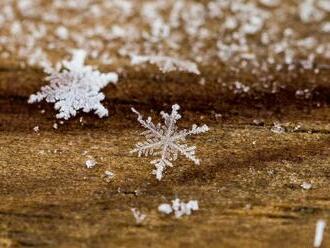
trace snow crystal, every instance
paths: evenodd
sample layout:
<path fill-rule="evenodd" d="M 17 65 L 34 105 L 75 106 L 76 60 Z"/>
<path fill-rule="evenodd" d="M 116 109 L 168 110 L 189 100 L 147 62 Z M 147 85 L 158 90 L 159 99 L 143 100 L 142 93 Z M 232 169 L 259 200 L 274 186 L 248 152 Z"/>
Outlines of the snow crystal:
<path fill-rule="evenodd" d="M 114 173 L 110 171 L 105 171 L 105 175 L 107 178 L 108 179 L 112 179 L 114 177 Z"/>
<path fill-rule="evenodd" d="M 308 190 L 312 188 L 312 184 L 311 183 L 303 182 L 301 185 L 302 188 L 306 190 Z"/>
<path fill-rule="evenodd" d="M 163 204 L 159 205 L 158 210 L 158 211 L 167 214 L 172 214 L 170 213 L 174 212 L 176 218 L 179 218 L 183 216 L 184 215 L 191 215 L 192 211 L 197 211 L 199 208 L 198 201 L 194 200 L 191 200 L 187 203 L 182 202 L 179 198 L 176 199 L 172 201 L 172 205 L 168 204 Z"/>
<path fill-rule="evenodd" d="M 85 164 L 88 169 L 92 168 L 97 164 L 95 160 L 93 159 L 90 159 L 86 160 Z"/>
<path fill-rule="evenodd" d="M 155 56 L 135 55 L 131 55 L 131 62 L 133 65 L 142 64 L 148 62 L 157 65 L 160 70 L 164 73 L 165 73 L 178 70 L 181 71 L 192 73 L 199 75 L 201 73 L 200 72 L 196 64 L 190 61 L 186 60 L 182 60 L 166 56 Z"/>
<path fill-rule="evenodd" d="M 322 24 L 321 29 L 322 31 L 326 33 L 330 33 L 330 22 L 326 22 Z"/>
<path fill-rule="evenodd" d="M 265 5 L 265 6 L 272 7 L 278 6 L 281 2 L 281 0 L 259 0 L 260 2 L 261 3 Z"/>
<path fill-rule="evenodd" d="M 146 218 L 146 214 L 142 214 L 140 211 L 135 208 L 132 208 L 131 210 L 134 217 L 136 221 L 137 226 L 138 225 L 142 224 L 142 223 L 145 219 Z"/>
<path fill-rule="evenodd" d="M 82 50 L 73 50 L 73 57 L 71 61 L 62 61 L 62 64 L 58 64 L 55 69 L 45 64 L 45 72 L 50 75 L 45 79 L 51 83 L 47 86 L 43 86 L 39 92 L 30 96 L 28 103 L 34 103 L 39 102 L 45 99 L 48 103 L 55 103 L 54 108 L 60 112 L 55 116 L 60 119 L 62 118 L 66 120 L 76 115 L 77 111 L 81 110 L 86 113 L 94 110 L 95 112 L 100 118 L 108 115 L 108 110 L 100 103 L 105 98 L 104 94 L 99 92 L 99 91 L 110 83 L 116 83 L 118 80 L 118 75 L 115 73 L 109 73 L 103 74 L 89 66 L 83 65 L 86 57 L 86 52 Z"/>
<path fill-rule="evenodd" d="M 285 128 L 281 126 L 282 125 L 278 122 L 274 122 L 274 125 L 271 129 L 272 132 L 277 134 L 281 134 L 285 132 Z"/>
<path fill-rule="evenodd" d="M 317 221 L 315 233 L 314 243 L 314 247 L 321 247 L 323 239 L 324 230 L 326 226 L 326 221 L 321 219 Z"/>
<path fill-rule="evenodd" d="M 170 204 L 161 204 L 160 206 L 159 204 L 158 211 L 166 214 L 169 214 L 173 212 L 172 208 Z"/>
<path fill-rule="evenodd" d="M 40 129 L 39 130 L 39 126 L 36 126 L 33 128 L 34 132 L 38 133 Z"/>
<path fill-rule="evenodd" d="M 300 5 L 299 8 L 299 14 L 302 21 L 306 23 L 314 22 L 319 21 L 323 19 L 325 15 L 325 13 L 316 7 L 315 2 L 315 0 L 302 0 Z"/>
<path fill-rule="evenodd" d="M 165 125 L 158 124 L 156 125 L 152 123 L 151 116 L 146 120 L 142 120 L 142 115 L 133 108 L 132 111 L 138 115 L 137 121 L 148 130 L 141 134 L 146 136 L 146 141 L 137 143 L 136 148 L 131 151 L 131 153 L 138 153 L 138 156 L 145 155 L 145 156 L 152 155 L 159 155 L 161 158 L 151 161 L 151 164 L 154 164 L 156 168 L 153 172 L 158 180 L 161 180 L 164 171 L 167 166 L 172 167 L 173 165 L 171 161 L 175 161 L 180 153 L 187 157 L 189 159 L 193 161 L 197 165 L 201 163 L 195 156 L 195 146 L 190 146 L 181 143 L 185 141 L 187 136 L 207 132 L 209 129 L 207 125 L 204 125 L 200 127 L 194 124 L 191 130 L 186 129 L 179 131 L 175 124 L 182 116 L 177 112 L 181 107 L 177 104 L 173 105 L 171 114 L 168 114 L 162 111 L 160 114 L 164 120 Z"/>
<path fill-rule="evenodd" d="M 69 32 L 67 28 L 63 26 L 58 27 L 55 31 L 55 34 L 61 39 L 66 40 L 64 39 L 68 39 L 69 35 Z"/>

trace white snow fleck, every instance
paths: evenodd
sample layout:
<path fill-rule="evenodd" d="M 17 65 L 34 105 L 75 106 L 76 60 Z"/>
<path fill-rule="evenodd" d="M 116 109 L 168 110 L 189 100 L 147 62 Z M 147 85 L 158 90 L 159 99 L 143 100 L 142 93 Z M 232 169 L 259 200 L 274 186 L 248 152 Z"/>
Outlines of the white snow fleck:
<path fill-rule="evenodd" d="M 270 7 L 274 7 L 279 5 L 281 2 L 281 0 L 259 0 L 260 2 L 261 3 L 266 6 Z"/>
<path fill-rule="evenodd" d="M 58 27 L 55 31 L 55 33 L 60 39 L 64 40 L 68 39 L 69 35 L 69 32 L 67 28 L 63 26 Z"/>
<path fill-rule="evenodd" d="M 322 32 L 329 33 L 330 33 L 330 22 L 326 22 L 322 24 L 321 28 Z M 329 4 L 330 6 L 330 3 Z"/>
<path fill-rule="evenodd" d="M 281 134 L 285 132 L 285 128 L 281 126 L 282 125 L 278 122 L 274 122 L 274 125 L 271 129 L 272 132 L 277 134 Z"/>
<path fill-rule="evenodd" d="M 308 190 L 312 188 L 312 184 L 311 183 L 303 182 L 301 185 L 302 188 L 306 190 Z"/>
<path fill-rule="evenodd" d="M 302 21 L 306 23 L 316 22 L 321 20 L 324 18 L 325 14 L 324 12 L 316 7 L 315 0 L 302 0 L 299 6 L 299 14 Z"/>
<path fill-rule="evenodd" d="M 146 218 L 146 214 L 142 214 L 140 211 L 135 208 L 132 208 L 131 210 L 134 217 L 136 221 L 137 226 L 138 225 L 142 224 L 142 223 L 145 219 Z"/>
<path fill-rule="evenodd" d="M 316 248 L 321 247 L 323 239 L 324 230 L 326 226 L 326 221 L 322 219 L 321 219 L 317 221 L 316 226 L 314 242 L 314 247 Z"/>
<path fill-rule="evenodd" d="M 105 171 L 105 175 L 107 178 L 108 179 L 112 179 L 113 178 L 115 174 L 113 172 L 109 171 Z"/>
<path fill-rule="evenodd" d="M 39 126 L 35 126 L 33 129 L 34 132 L 38 133 L 40 130 Z"/>
<path fill-rule="evenodd" d="M 185 203 L 178 199 L 179 198 L 176 199 L 172 201 L 172 205 L 168 204 L 163 204 L 159 205 L 158 210 L 159 211 L 166 214 L 172 214 L 170 213 L 174 212 L 176 218 L 180 218 L 181 217 L 184 215 L 191 215 L 192 211 L 196 211 L 200 209 L 199 208 L 198 201 L 194 200 L 190 200 L 189 202 Z"/>
<path fill-rule="evenodd" d="M 152 123 L 151 116 L 146 120 L 142 120 L 142 115 L 133 108 L 132 111 L 138 115 L 137 121 L 148 130 L 141 134 L 146 136 L 146 141 L 137 143 L 136 148 L 131 151 L 131 153 L 138 153 L 139 157 L 143 155 L 147 156 L 150 155 L 160 156 L 161 157 L 150 162 L 154 164 L 156 168 L 153 172 L 158 180 L 161 180 L 164 171 L 166 167 L 173 167 L 172 161 L 175 161 L 180 153 L 184 155 L 187 158 L 193 161 L 196 165 L 200 165 L 200 160 L 195 157 L 196 146 L 187 146 L 187 144 L 181 144 L 186 141 L 186 137 L 194 134 L 198 134 L 206 132 L 209 130 L 208 126 L 204 125 L 200 127 L 194 124 L 191 130 L 183 129 L 180 132 L 176 126 L 176 122 L 182 117 L 177 111 L 181 108 L 178 104 L 173 105 L 171 114 L 168 114 L 162 111 L 160 114 L 164 120 L 164 125 L 158 124 L 156 125 Z"/>
<path fill-rule="evenodd" d="M 173 210 L 170 204 L 161 204 L 160 206 L 159 204 L 158 211 L 166 214 L 169 214 L 173 212 Z"/>
<path fill-rule="evenodd" d="M 141 64 L 149 62 L 149 63 L 157 65 L 160 70 L 164 73 L 165 73 L 178 70 L 181 71 L 192 73 L 199 75 L 200 73 L 199 69 L 195 63 L 187 60 L 181 60 L 176 58 L 165 56 L 158 56 L 136 55 L 132 54 L 134 55 L 131 55 L 131 63 L 134 65 Z"/>
<path fill-rule="evenodd" d="M 92 168 L 97 164 L 95 160 L 93 159 L 90 159 L 86 160 L 85 164 L 88 169 Z"/>

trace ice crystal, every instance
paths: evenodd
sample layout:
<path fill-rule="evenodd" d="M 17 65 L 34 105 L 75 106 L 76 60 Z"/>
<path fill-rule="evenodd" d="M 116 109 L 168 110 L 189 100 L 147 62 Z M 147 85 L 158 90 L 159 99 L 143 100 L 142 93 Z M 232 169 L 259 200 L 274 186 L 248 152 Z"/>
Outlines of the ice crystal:
<path fill-rule="evenodd" d="M 174 210 L 175 217 L 178 218 L 179 218 L 184 215 L 191 215 L 192 211 L 197 211 L 199 208 L 198 201 L 194 200 L 192 200 L 187 203 L 182 202 L 179 198 L 176 199 L 172 201 L 172 205 L 168 204 L 163 204 L 159 205 L 158 210 L 158 211 L 167 214 L 171 214 Z"/>
<path fill-rule="evenodd" d="M 156 168 L 153 172 L 158 180 L 161 180 L 164 171 L 166 167 L 173 167 L 172 161 L 175 161 L 180 153 L 198 165 L 201 161 L 195 157 L 195 146 L 189 146 L 186 144 L 182 144 L 186 139 L 187 136 L 206 132 L 209 130 L 207 124 L 200 127 L 194 124 L 191 130 L 186 129 L 179 131 L 175 124 L 182 116 L 177 112 L 180 108 L 178 104 L 173 105 L 171 114 L 168 114 L 162 111 L 160 114 L 164 120 L 164 125 L 159 123 L 156 125 L 152 123 L 151 116 L 147 120 L 143 120 L 142 115 L 133 108 L 132 111 L 138 115 L 137 121 L 148 130 L 141 134 L 146 136 L 146 141 L 137 143 L 135 148 L 130 153 L 138 153 L 138 156 L 145 155 L 145 156 L 152 155 L 159 156 L 161 157 L 150 162 L 154 164 Z"/>
<path fill-rule="evenodd" d="M 87 113 L 88 112 L 94 111 L 100 118 L 108 115 L 108 110 L 100 103 L 106 97 L 99 91 L 110 83 L 116 83 L 118 80 L 118 75 L 115 73 L 109 73 L 103 74 L 89 66 L 83 65 L 86 57 L 86 52 L 82 50 L 74 50 L 72 61 L 64 61 L 53 68 L 48 65 L 45 65 L 45 72 L 49 75 L 44 79 L 51 84 L 42 87 L 40 91 L 30 96 L 28 103 L 34 103 L 39 102 L 45 99 L 48 103 L 55 103 L 54 108 L 60 112 L 55 116 L 60 119 L 62 118 L 66 120 L 76 115 L 79 110 Z"/>
<path fill-rule="evenodd" d="M 281 134 L 285 132 L 285 128 L 283 127 L 282 126 L 279 122 L 274 122 L 274 125 L 271 129 L 272 132 L 277 134 Z"/>
<path fill-rule="evenodd" d="M 326 226 L 326 221 L 322 219 L 321 219 L 317 221 L 315 233 L 314 243 L 314 247 L 321 247 L 323 239 L 324 230 Z"/>
<path fill-rule="evenodd" d="M 312 184 L 307 182 L 303 182 L 300 186 L 305 190 L 308 190 L 312 188 Z"/>
<path fill-rule="evenodd" d="M 87 160 L 86 160 L 85 164 L 88 169 L 95 167 L 96 163 L 97 164 L 95 160 L 92 158 Z"/>
<path fill-rule="evenodd" d="M 149 62 L 149 63 L 157 65 L 160 70 L 164 73 L 177 70 L 192 73 L 199 75 L 201 73 L 200 72 L 196 64 L 190 61 L 186 60 L 181 60 L 176 58 L 165 56 L 157 56 L 135 55 L 131 55 L 131 63 L 134 65 L 141 64 Z"/>
<path fill-rule="evenodd" d="M 142 223 L 145 219 L 146 218 L 146 214 L 142 214 L 140 211 L 135 208 L 132 208 L 131 210 L 134 217 L 136 221 L 137 226 L 138 225 L 142 224 Z"/>

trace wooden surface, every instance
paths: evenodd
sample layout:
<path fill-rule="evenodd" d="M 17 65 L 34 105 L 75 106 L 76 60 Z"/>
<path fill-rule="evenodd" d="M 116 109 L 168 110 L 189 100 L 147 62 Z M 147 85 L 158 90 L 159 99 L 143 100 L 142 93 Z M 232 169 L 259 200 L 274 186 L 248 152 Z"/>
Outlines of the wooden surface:
<path fill-rule="evenodd" d="M 18 1 L 0 1 L 0 9 L 5 5 L 0 26 L 0 247 L 43 247 L 76 248 L 142 247 L 279 248 L 312 248 L 317 220 L 324 219 L 330 224 L 330 101 L 329 34 L 321 31 L 321 24 L 329 20 L 330 13 L 324 11 L 323 21 L 302 22 L 299 12 L 301 0 L 280 1 L 278 6 L 268 7 L 256 0 L 235 2 L 253 4 L 226 8 L 222 13 L 216 13 L 214 18 L 208 14 L 217 7 L 207 7 L 208 0 L 198 1 L 181 1 L 184 7 L 176 15 L 181 25 L 170 23 L 170 14 L 177 1 L 161 1 L 148 5 L 153 1 L 81 1 L 81 6 L 70 6 L 71 1 Z M 88 64 L 95 65 L 103 72 L 116 71 L 120 77 L 118 85 L 110 85 L 103 90 L 106 96 L 104 104 L 109 110 L 110 118 L 99 119 L 93 114 L 80 114 L 75 118 L 62 124 L 56 119 L 52 104 L 43 103 L 28 105 L 26 99 L 43 85 L 45 75 L 38 66 L 46 56 L 53 64 L 69 58 L 71 50 L 79 48 L 88 51 Z M 139 158 L 129 152 L 137 142 L 144 139 L 139 134 L 142 130 L 130 108 L 134 107 L 145 116 L 151 115 L 158 122 L 161 109 L 169 113 L 174 103 L 180 104 L 183 117 L 178 124 L 180 128 L 189 128 L 193 124 L 206 124 L 211 128 L 208 133 L 192 137 L 187 142 L 197 145 L 197 157 L 201 159 L 199 167 L 181 156 L 175 163 L 175 167 L 168 169 L 162 181 L 158 182 L 152 172 L 151 158 Z M 133 53 L 151 55 L 160 54 L 197 62 L 201 75 L 174 72 L 163 74 L 154 65 L 131 66 L 129 55 Z M 169 203 L 177 197 L 184 201 L 198 200 L 200 210 L 180 219 L 158 213 L 157 208 L 162 203 Z M 238 32 L 244 24 L 256 16 L 251 8 L 269 16 L 258 33 L 247 35 Z M 160 19 L 171 25 L 171 35 L 167 37 L 148 37 Z M 137 226 L 130 208 L 136 208 L 148 216 L 141 226 Z M 54 31 L 64 24 L 70 33 L 70 39 L 58 38 Z M 236 17 L 240 25 L 231 31 L 225 28 L 227 17 Z M 228 60 L 222 58 L 219 50 L 224 45 L 234 45 L 228 52 L 234 55 Z M 274 122 L 280 122 L 286 132 L 279 134 L 271 131 Z M 325 230 L 323 247 L 330 247 L 330 227 Z M 98 164 L 92 169 L 87 169 L 84 162 L 92 156 Z M 113 62 L 109 65 L 102 65 L 101 55 L 108 55 Z M 159 19 L 150 19 L 145 11 L 155 9 Z M 201 3 L 206 18 L 198 28 L 199 22 Z M 105 171 L 111 171 L 116 175 L 109 181 L 105 176 Z M 130 31 L 118 36 L 116 26 Z M 301 188 L 303 182 L 311 183 L 312 188 L 308 190 Z M 236 83 L 249 87 L 247 91 L 237 88 Z M 269 42 L 261 42 L 264 34 L 268 35 Z M 238 52 L 243 44 L 247 51 Z M 22 30 L 18 30 L 17 22 L 21 24 Z M 54 123 L 58 123 L 58 129 L 53 128 Z M 93 2 L 92 6 L 82 3 Z"/>
<path fill-rule="evenodd" d="M 312 247 L 316 222 L 319 218 L 330 220 L 330 192 L 329 188 L 330 164 L 330 132 L 329 83 L 314 88 L 321 89 L 314 99 L 300 100 L 295 98 L 294 93 L 299 84 L 292 84 L 278 94 L 272 94 L 256 91 L 246 96 L 240 96 L 221 94 L 222 89 L 212 79 L 212 75 L 205 73 L 206 85 L 202 86 L 191 76 L 184 74 L 171 74 L 163 78 L 153 69 L 144 69 L 121 75 L 122 84 L 106 87 L 107 99 L 105 103 L 110 113 L 110 118 L 99 120 L 94 115 L 81 115 L 53 130 L 53 125 L 56 121 L 51 105 L 43 103 L 39 105 L 27 105 L 27 97 L 42 85 L 42 71 L 3 66 L 0 78 L 0 247 L 241 247 Z M 192 137 L 188 143 L 197 145 L 197 155 L 202 161 L 199 167 L 181 157 L 175 163 L 175 167 L 168 169 L 164 179 L 159 183 L 152 174 L 151 158 L 139 158 L 128 153 L 136 142 L 144 138 L 137 135 L 142 131 L 129 107 L 133 106 L 146 116 L 150 115 L 159 121 L 159 110 L 170 111 L 172 103 L 179 103 L 182 107 L 183 120 L 179 122 L 179 128 L 189 127 L 193 124 L 206 124 L 212 129 L 206 134 Z M 199 201 L 201 210 L 180 219 L 160 214 L 157 210 L 158 204 L 171 202 L 176 196 L 185 201 L 192 199 Z M 133 206 L 148 215 L 142 226 L 137 226 L 130 210 Z M 279 121 L 286 129 L 285 133 L 277 134 L 270 131 L 274 121 Z M 89 154 L 98 162 L 95 168 L 89 170 L 84 166 Z M 106 170 L 112 171 L 116 176 L 108 182 L 104 176 Z M 324 247 L 330 246 L 330 235 L 327 229 L 324 238 Z M 304 190 L 300 185 L 304 182 L 312 183 L 312 189 Z M 263 120 L 264 125 L 255 125 L 253 120 Z M 329 78 L 329 71 L 324 71 L 322 78 Z M 37 134 L 32 130 L 36 125 L 41 129 Z M 153 77 L 161 80 L 149 80 Z"/>

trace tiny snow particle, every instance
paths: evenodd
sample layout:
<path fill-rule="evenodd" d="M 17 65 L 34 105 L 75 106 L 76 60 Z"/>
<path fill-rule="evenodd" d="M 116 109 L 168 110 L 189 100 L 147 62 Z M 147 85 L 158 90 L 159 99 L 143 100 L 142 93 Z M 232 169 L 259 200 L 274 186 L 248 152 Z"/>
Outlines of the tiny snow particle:
<path fill-rule="evenodd" d="M 178 218 L 179 218 L 184 215 L 191 215 L 192 211 L 197 211 L 199 208 L 198 201 L 194 200 L 192 200 L 187 203 L 182 202 L 179 198 L 176 199 L 172 201 L 172 206 L 169 204 L 163 204 L 159 205 L 158 210 L 158 211 L 163 213 L 168 214 L 172 213 L 174 210 L 175 217 Z"/>
<path fill-rule="evenodd" d="M 146 214 L 142 214 L 140 211 L 135 208 L 132 208 L 131 210 L 134 217 L 136 221 L 137 226 L 138 225 L 142 224 L 142 223 L 145 219 L 146 218 Z"/>
<path fill-rule="evenodd" d="M 272 126 L 271 131 L 274 133 L 281 134 L 285 132 L 285 128 L 281 126 L 281 124 L 277 122 L 275 122 L 273 128 Z"/>
<path fill-rule="evenodd" d="M 88 169 L 92 168 L 97 164 L 95 160 L 93 159 L 88 159 L 85 163 L 85 164 Z"/>
<path fill-rule="evenodd" d="M 168 214 L 172 213 L 173 209 L 172 211 L 172 208 L 170 204 L 161 204 L 160 206 L 159 204 L 158 211 L 163 213 Z"/>
<path fill-rule="evenodd" d="M 326 226 L 326 221 L 321 219 L 317 221 L 315 233 L 314 243 L 314 247 L 316 248 L 321 246 L 322 245 L 324 230 Z"/>
<path fill-rule="evenodd" d="M 309 23 L 319 21 L 323 19 L 325 15 L 326 14 L 315 6 L 315 0 L 302 0 L 299 6 L 299 11 L 300 19 L 305 23 Z"/>
<path fill-rule="evenodd" d="M 35 126 L 33 129 L 34 132 L 38 133 L 40 129 L 39 130 L 39 126 Z"/>
<path fill-rule="evenodd" d="M 218 113 L 215 113 L 215 118 L 218 119 L 223 117 L 222 114 Z"/>
<path fill-rule="evenodd" d="M 132 54 L 131 57 L 131 61 L 132 65 L 136 65 L 145 63 L 149 63 L 157 65 L 160 70 L 164 73 L 165 73 L 178 70 L 178 71 L 182 71 L 192 73 L 199 75 L 200 73 L 198 67 L 195 63 L 188 60 L 183 60 L 171 57 L 165 56 L 158 56 L 136 55 Z"/>
<path fill-rule="evenodd" d="M 110 171 L 105 171 L 105 174 L 108 179 L 112 179 L 114 177 L 114 173 Z"/>
<path fill-rule="evenodd" d="M 261 3 L 266 6 L 269 7 L 274 7 L 279 5 L 281 0 L 259 0 L 260 2 Z"/>
<path fill-rule="evenodd" d="M 64 40 L 68 39 L 69 35 L 69 31 L 63 26 L 58 27 L 55 31 L 55 33 L 60 39 Z"/>
<path fill-rule="evenodd" d="M 298 125 L 294 127 L 294 131 L 296 131 L 300 130 L 302 126 L 299 124 Z"/>
<path fill-rule="evenodd" d="M 264 124 L 264 120 L 262 119 L 254 119 L 253 122 L 254 125 L 259 126 L 263 126 Z"/>
<path fill-rule="evenodd" d="M 327 23 L 323 23 L 321 27 L 322 32 L 329 33 L 330 33 L 330 22 L 325 22 Z"/>
<path fill-rule="evenodd" d="M 311 183 L 303 182 L 301 185 L 302 188 L 306 190 L 308 190 L 312 188 L 312 184 Z"/>
<path fill-rule="evenodd" d="M 54 129 L 58 129 L 58 124 L 56 123 L 54 123 L 53 126 Z"/>

